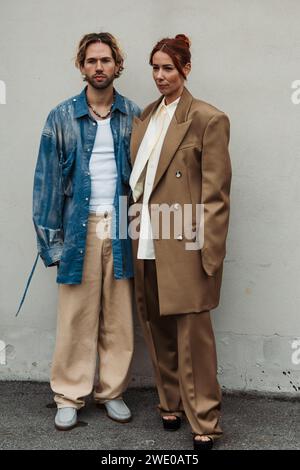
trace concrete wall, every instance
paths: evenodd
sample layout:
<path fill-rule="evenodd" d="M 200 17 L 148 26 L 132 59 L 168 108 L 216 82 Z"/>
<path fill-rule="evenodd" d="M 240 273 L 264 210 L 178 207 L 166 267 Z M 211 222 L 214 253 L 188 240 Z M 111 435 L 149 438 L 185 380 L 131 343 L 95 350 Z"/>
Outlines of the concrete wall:
<path fill-rule="evenodd" d="M 143 106 L 158 96 L 151 78 L 148 55 L 155 41 L 164 36 L 184 32 L 192 39 L 193 69 L 187 85 L 195 96 L 212 103 L 228 113 L 231 119 L 231 151 L 233 172 L 231 221 L 221 303 L 213 315 L 218 347 L 220 382 L 227 389 L 288 392 L 297 395 L 300 389 L 299 239 L 300 169 L 299 94 L 300 32 L 299 26 L 300 4 L 297 0 L 186 0 L 182 2 L 171 0 L 112 0 L 108 2 L 69 0 L 36 1 L 1 0 L 0 5 L 0 120 L 1 184 L 0 211 L 1 233 L 0 276 L 0 379 L 47 380 L 55 338 L 56 296 L 55 272 L 39 263 L 23 310 L 17 320 L 14 315 L 36 252 L 35 237 L 31 220 L 32 181 L 41 129 L 48 111 L 60 101 L 78 92 L 82 86 L 81 78 L 72 61 L 78 40 L 86 32 L 109 30 L 118 37 L 127 55 L 126 70 L 116 84 L 119 90 Z M 151 368 L 138 327 L 133 382 L 140 385 L 152 383 Z"/>

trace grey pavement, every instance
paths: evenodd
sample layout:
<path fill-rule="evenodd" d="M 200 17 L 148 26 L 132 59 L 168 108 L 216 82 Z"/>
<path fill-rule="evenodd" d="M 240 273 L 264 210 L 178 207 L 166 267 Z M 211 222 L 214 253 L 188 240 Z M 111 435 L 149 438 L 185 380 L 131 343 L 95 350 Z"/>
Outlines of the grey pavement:
<path fill-rule="evenodd" d="M 70 431 L 57 431 L 54 427 L 55 409 L 49 384 L 33 382 L 0 382 L 0 449 L 57 449 L 134 450 L 138 449 L 155 450 L 192 450 L 191 432 L 186 419 L 180 430 L 171 433 L 163 430 L 156 406 L 158 402 L 156 391 L 150 388 L 130 388 L 123 397 L 133 412 L 133 420 L 126 424 L 117 424 L 106 416 L 104 409 L 97 407 L 90 398 L 79 416 L 79 426 Z M 289 449 L 300 450 L 300 399 L 261 395 L 233 394 L 223 394 L 222 425 L 225 436 L 215 445 L 215 449 L 248 450 L 252 449 L 285 450 Z"/>

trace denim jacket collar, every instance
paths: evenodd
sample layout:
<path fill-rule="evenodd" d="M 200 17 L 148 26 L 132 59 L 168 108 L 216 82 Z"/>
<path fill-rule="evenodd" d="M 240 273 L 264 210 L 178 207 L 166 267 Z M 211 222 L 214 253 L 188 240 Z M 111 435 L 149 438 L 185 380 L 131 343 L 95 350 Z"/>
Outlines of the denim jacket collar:
<path fill-rule="evenodd" d="M 76 98 L 72 99 L 75 103 L 75 107 L 74 116 L 75 118 L 79 118 L 89 114 L 89 111 L 87 103 L 86 95 L 87 85 Z M 128 112 L 125 105 L 123 96 L 121 95 L 114 89 L 114 95 L 115 97 L 113 105 L 112 110 L 118 110 L 124 114 L 128 114 Z"/>

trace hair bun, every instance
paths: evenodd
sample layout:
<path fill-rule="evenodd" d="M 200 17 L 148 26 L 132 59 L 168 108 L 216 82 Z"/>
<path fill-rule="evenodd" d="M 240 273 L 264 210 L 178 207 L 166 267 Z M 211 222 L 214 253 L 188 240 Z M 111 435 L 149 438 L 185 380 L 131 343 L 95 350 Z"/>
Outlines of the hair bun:
<path fill-rule="evenodd" d="M 184 34 L 178 34 L 175 36 L 175 40 L 176 39 L 180 40 L 184 42 L 189 49 L 191 45 L 191 42 L 189 38 Z"/>

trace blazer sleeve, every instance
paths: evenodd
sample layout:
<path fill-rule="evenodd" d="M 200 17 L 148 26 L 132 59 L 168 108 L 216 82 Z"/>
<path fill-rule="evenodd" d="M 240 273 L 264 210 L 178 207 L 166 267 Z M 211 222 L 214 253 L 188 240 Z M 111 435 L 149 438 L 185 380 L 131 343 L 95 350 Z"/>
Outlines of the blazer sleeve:
<path fill-rule="evenodd" d="M 223 113 L 219 113 L 210 119 L 205 130 L 203 138 L 202 159 L 202 204 L 204 204 L 204 241 L 202 249 L 202 264 L 205 271 L 209 276 L 214 276 L 221 266 L 226 254 L 226 239 L 228 230 L 230 202 L 229 198 L 231 182 L 231 166 L 228 148 L 230 133 L 230 123 L 228 117 Z"/>

